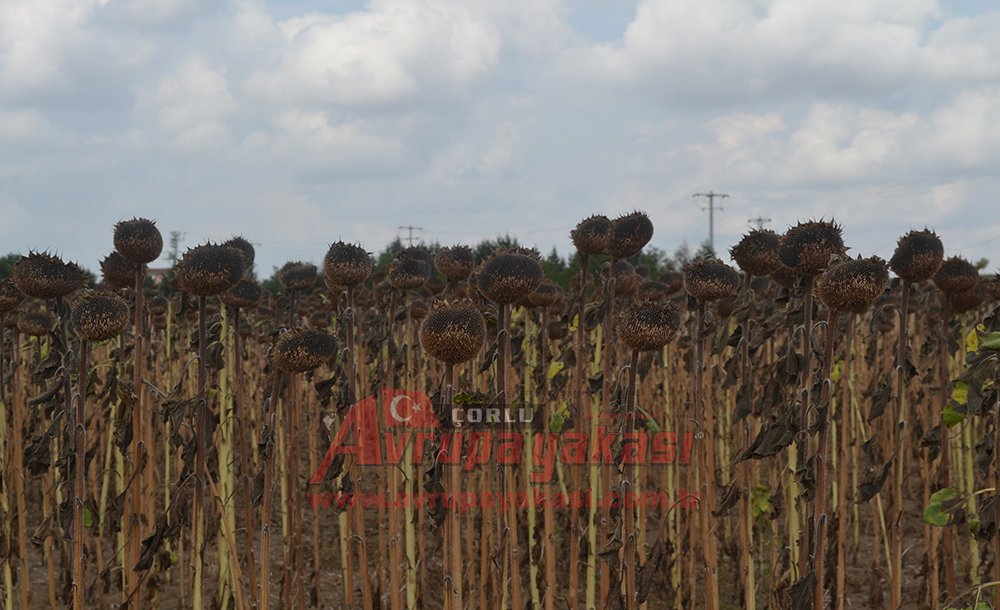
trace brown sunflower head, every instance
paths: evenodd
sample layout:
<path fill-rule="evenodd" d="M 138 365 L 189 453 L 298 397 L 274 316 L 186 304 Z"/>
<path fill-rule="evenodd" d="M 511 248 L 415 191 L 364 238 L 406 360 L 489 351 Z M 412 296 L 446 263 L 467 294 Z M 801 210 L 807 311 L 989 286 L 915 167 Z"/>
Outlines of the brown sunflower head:
<path fill-rule="evenodd" d="M 547 308 L 557 304 L 563 299 L 563 291 L 561 287 L 550 279 L 544 279 L 528 297 L 530 304 L 534 307 Z"/>
<path fill-rule="evenodd" d="M 648 280 L 639 284 L 637 292 L 638 300 L 643 301 L 667 301 L 672 293 L 669 286 L 665 283 L 652 280 Z"/>
<path fill-rule="evenodd" d="M 338 241 L 330 246 L 324 258 L 323 269 L 329 286 L 352 288 L 359 286 L 368 278 L 374 266 L 370 255 L 362 246 Z"/>
<path fill-rule="evenodd" d="M 952 256 L 942 262 L 941 266 L 933 276 L 933 280 L 936 286 L 943 292 L 950 295 L 958 294 L 972 289 L 979 280 L 979 273 L 975 266 L 963 257 L 957 256 Z"/>
<path fill-rule="evenodd" d="M 86 277 L 82 269 L 74 263 L 65 263 L 59 257 L 46 253 L 40 253 L 30 252 L 28 256 L 22 258 L 14 266 L 11 277 L 18 289 L 25 295 L 40 299 L 53 299 L 67 296 L 82 287 L 86 282 Z"/>
<path fill-rule="evenodd" d="M 846 258 L 846 249 L 843 242 L 841 227 L 832 220 L 828 222 L 822 219 L 798 224 L 790 228 L 781 239 L 779 250 L 779 258 L 782 263 L 800 275 L 815 276 L 828 267 L 832 256 Z"/>
<path fill-rule="evenodd" d="M 796 277 L 795 271 L 780 262 L 779 265 L 769 274 L 769 278 L 784 288 L 791 289 L 795 287 Z"/>
<path fill-rule="evenodd" d="M 176 278 L 179 286 L 183 291 L 196 296 L 212 296 L 220 294 L 235 285 L 241 279 L 244 269 L 244 259 L 240 251 L 230 247 L 208 243 L 188 249 L 176 267 Z"/>
<path fill-rule="evenodd" d="M 223 246 L 232 247 L 241 253 L 243 259 L 245 271 L 249 271 L 255 260 L 255 249 L 252 243 L 242 236 L 235 236 L 222 243 Z"/>
<path fill-rule="evenodd" d="M 440 303 L 433 306 L 421 325 L 420 334 L 421 345 L 432 357 L 448 364 L 459 364 L 472 359 L 479 353 L 485 343 L 486 333 L 485 321 L 481 313 L 469 303 Z"/>
<path fill-rule="evenodd" d="M 315 286 L 317 275 L 317 269 L 316 265 L 299 261 L 289 261 L 280 268 L 277 275 L 280 283 L 287 292 L 311 290 Z"/>
<path fill-rule="evenodd" d="M 53 317 L 46 312 L 40 311 L 23 311 L 17 317 L 17 327 L 20 333 L 30 336 L 40 337 L 48 335 L 53 329 L 55 322 Z"/>
<path fill-rule="evenodd" d="M 475 259 L 473 251 L 468 246 L 462 245 L 440 248 L 434 256 L 434 267 L 451 282 L 467 280 L 475 268 Z"/>
<path fill-rule="evenodd" d="M 147 264 L 159 258 L 163 247 L 163 241 L 160 232 L 156 227 L 154 221 L 140 218 L 133 219 L 116 223 L 114 230 L 114 247 L 127 260 L 135 265 Z"/>
<path fill-rule="evenodd" d="M 430 308 L 426 301 L 422 300 L 414 300 L 409 304 L 408 313 L 411 318 L 415 320 L 422 320 L 428 315 Z"/>
<path fill-rule="evenodd" d="M 128 304 L 114 293 L 87 291 L 75 301 L 72 308 L 71 318 L 72 323 L 79 337 L 84 340 L 93 342 L 106 340 L 120 335 L 129 323 L 130 311 Z"/>
<path fill-rule="evenodd" d="M 640 252 L 649 242 L 653 235 L 653 224 L 644 212 L 637 211 L 618 217 L 613 221 L 608 240 L 608 254 L 615 259 L 623 259 L 628 258 Z"/>
<path fill-rule="evenodd" d="M 326 331 L 314 328 L 298 328 L 284 333 L 277 338 L 272 355 L 273 362 L 277 368 L 285 372 L 303 372 L 314 369 L 335 357 L 337 350 L 336 342 L 333 336 Z"/>
<path fill-rule="evenodd" d="M 636 293 L 638 285 L 638 277 L 633 266 L 628 262 L 624 260 L 617 260 L 612 263 L 612 272 L 615 279 L 614 291 L 615 297 L 622 297 L 634 295 Z"/>
<path fill-rule="evenodd" d="M 259 303 L 262 292 L 258 283 L 254 280 L 250 278 L 244 277 L 239 282 L 229 289 L 219 295 L 220 300 L 229 307 L 240 308 L 244 309 L 254 307 Z"/>
<path fill-rule="evenodd" d="M 667 287 L 669 296 L 682 290 L 684 286 L 684 274 L 679 271 L 665 271 L 659 275 L 658 281 Z"/>
<path fill-rule="evenodd" d="M 705 257 L 692 260 L 684 268 L 684 287 L 689 294 L 699 300 L 706 301 L 720 299 L 734 294 L 739 290 L 740 282 L 740 276 L 736 271 L 721 261 L 711 257 Z"/>
<path fill-rule="evenodd" d="M 147 301 L 147 306 L 150 314 L 154 316 L 165 315 L 168 308 L 168 300 L 162 296 L 155 296 Z"/>
<path fill-rule="evenodd" d="M 933 230 L 925 229 L 921 231 L 910 231 L 899 239 L 893 255 L 889 262 L 890 267 L 899 277 L 912 282 L 923 281 L 932 278 L 942 265 L 944 254 L 943 243 Z"/>
<path fill-rule="evenodd" d="M 113 289 L 122 289 L 134 287 L 136 275 L 136 265 L 128 260 L 116 250 L 104 258 L 100 264 L 104 284 Z"/>
<path fill-rule="evenodd" d="M 507 248 L 494 251 L 480 266 L 477 275 L 479 289 L 491 301 L 501 304 L 512 304 L 528 296 L 538 287 L 544 276 L 537 252 L 521 248 Z"/>
<path fill-rule="evenodd" d="M 731 257 L 744 272 L 752 276 L 766 276 L 776 269 L 780 263 L 778 255 L 780 240 L 778 236 L 774 231 L 762 229 L 755 229 L 746 234 L 737 244 L 730 249 Z"/>
<path fill-rule="evenodd" d="M 25 297 L 17 288 L 10 278 L 6 278 L 0 281 L 0 315 L 6 314 L 17 308 L 19 304 L 23 301 Z"/>
<path fill-rule="evenodd" d="M 984 280 L 979 280 L 971 289 L 951 295 L 951 302 L 950 306 L 953 312 L 959 314 L 975 310 L 987 302 L 993 299 L 993 290 L 988 281 Z"/>
<path fill-rule="evenodd" d="M 432 265 L 424 257 L 403 251 L 392 260 L 388 271 L 387 280 L 392 287 L 400 291 L 414 290 L 422 287 L 432 274 Z"/>
<path fill-rule="evenodd" d="M 680 326 L 680 315 L 676 307 L 670 302 L 645 301 L 633 303 L 619 315 L 616 327 L 617 336 L 627 348 L 636 351 L 645 351 L 660 350 L 674 338 Z"/>
<path fill-rule="evenodd" d="M 814 292 L 821 302 L 834 312 L 861 313 L 867 310 L 885 291 L 889 283 L 888 268 L 884 260 L 876 256 L 867 259 L 859 258 L 837 263 L 830 267 L 820 275 L 814 287 Z"/>
<path fill-rule="evenodd" d="M 595 256 L 608 253 L 608 242 L 612 226 L 612 221 L 603 215 L 594 215 L 579 222 L 577 226 L 571 231 L 570 236 L 580 255 Z"/>

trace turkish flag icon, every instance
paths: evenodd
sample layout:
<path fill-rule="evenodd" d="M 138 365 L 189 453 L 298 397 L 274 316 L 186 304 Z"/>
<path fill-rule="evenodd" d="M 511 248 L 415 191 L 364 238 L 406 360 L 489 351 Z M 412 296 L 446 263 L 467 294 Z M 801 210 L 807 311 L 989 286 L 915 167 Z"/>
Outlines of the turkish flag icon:
<path fill-rule="evenodd" d="M 387 388 L 382 391 L 382 402 L 384 410 L 384 421 L 387 427 L 402 427 L 426 429 L 441 427 L 435 415 L 433 406 L 429 398 L 422 392 L 397 390 Z"/>

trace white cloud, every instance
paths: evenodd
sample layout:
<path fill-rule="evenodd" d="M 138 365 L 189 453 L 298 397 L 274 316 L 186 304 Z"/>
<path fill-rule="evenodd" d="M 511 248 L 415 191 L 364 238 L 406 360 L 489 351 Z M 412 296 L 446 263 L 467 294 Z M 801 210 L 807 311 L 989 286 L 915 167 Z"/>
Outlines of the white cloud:
<path fill-rule="evenodd" d="M 229 137 L 226 121 L 235 109 L 235 102 L 229 91 L 227 79 L 223 71 L 211 65 L 203 58 L 193 57 L 183 62 L 175 71 L 164 76 L 150 89 L 140 92 L 137 102 L 137 112 L 155 117 L 158 128 L 171 143 L 183 148 L 212 148 L 225 145 Z"/>
<path fill-rule="evenodd" d="M 945 16 L 935 0 L 754 0 L 706 0 L 695 3 L 679 0 L 643 0 L 621 39 L 568 53 L 567 66 L 582 78 L 627 85 L 662 100 L 681 105 L 704 104 L 724 105 L 747 100 L 771 100 L 822 95 L 843 98 L 896 92 L 930 79 L 952 83 L 980 82 L 1000 76 L 996 35 L 1000 12 L 973 21 Z"/>
<path fill-rule="evenodd" d="M 340 15 L 312 13 L 277 24 L 285 43 L 275 64 L 256 71 L 249 79 L 247 85 L 250 92 L 263 98 L 284 103 L 322 105 L 333 104 L 357 107 L 373 104 L 387 104 L 422 97 L 439 97 L 461 88 L 494 66 L 501 46 L 501 34 L 489 23 L 459 3 L 430 0 L 419 2 L 394 0 L 376 3 L 369 10 Z"/>

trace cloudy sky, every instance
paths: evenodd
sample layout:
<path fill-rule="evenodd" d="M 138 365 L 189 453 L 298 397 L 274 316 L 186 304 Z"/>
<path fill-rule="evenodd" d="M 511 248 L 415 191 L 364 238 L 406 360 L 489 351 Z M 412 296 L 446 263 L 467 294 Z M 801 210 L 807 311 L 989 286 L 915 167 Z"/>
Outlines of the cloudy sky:
<path fill-rule="evenodd" d="M 398 225 L 421 225 L 424 239 L 466 244 L 508 231 L 543 249 L 569 250 L 568 230 L 586 214 L 647 210 L 655 224 L 654 245 L 671 252 L 684 240 L 695 245 L 707 237 L 707 215 L 691 194 L 712 189 L 730 194 L 716 218 L 716 247 L 728 246 L 761 214 L 779 232 L 798 219 L 835 215 L 855 253 L 890 255 L 897 236 L 910 228 L 936 227 L 948 251 L 1000 263 L 1000 4 L 990 0 L 358 0 L 0 0 L 0 252 L 51 248 L 92 268 L 111 249 L 113 222 L 136 215 L 157 219 L 162 232 L 185 231 L 185 246 L 242 233 L 257 243 L 261 271 L 291 259 L 320 260 L 331 240 L 357 241 L 374 251 L 399 234 Z"/>

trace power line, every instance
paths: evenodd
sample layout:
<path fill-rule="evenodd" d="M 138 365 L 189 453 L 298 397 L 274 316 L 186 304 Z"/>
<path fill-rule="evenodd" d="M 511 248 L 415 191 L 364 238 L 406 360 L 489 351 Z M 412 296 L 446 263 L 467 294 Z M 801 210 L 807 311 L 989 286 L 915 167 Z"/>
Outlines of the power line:
<path fill-rule="evenodd" d="M 703 197 L 708 199 L 708 206 L 701 209 L 707 209 L 709 212 L 709 245 L 713 253 L 715 251 L 714 244 L 714 213 L 716 209 L 722 212 L 722 208 L 715 208 L 714 201 L 717 197 L 721 199 L 728 198 L 729 194 L 720 193 L 716 193 L 710 190 L 708 193 L 696 193 L 691 196 L 694 197 Z"/>
<path fill-rule="evenodd" d="M 423 231 L 424 228 L 410 225 L 406 225 L 404 226 L 399 226 L 398 229 L 401 230 L 406 229 L 408 232 L 408 236 L 404 239 L 408 242 L 408 246 L 412 248 L 414 240 L 415 239 L 413 234 L 415 230 L 418 231 Z"/>
<path fill-rule="evenodd" d="M 167 259 L 171 261 L 171 267 L 175 267 L 178 261 L 179 247 L 186 234 L 181 231 L 171 231 L 169 243 L 170 245 L 170 252 Z"/>

